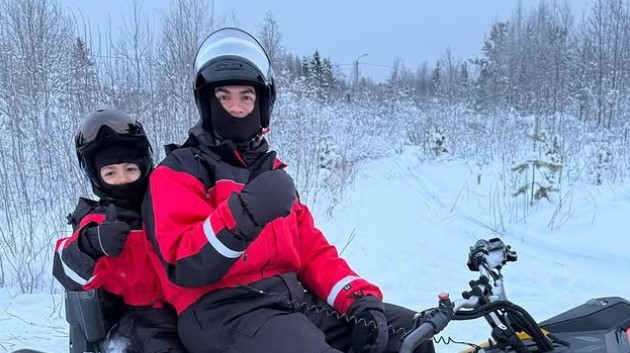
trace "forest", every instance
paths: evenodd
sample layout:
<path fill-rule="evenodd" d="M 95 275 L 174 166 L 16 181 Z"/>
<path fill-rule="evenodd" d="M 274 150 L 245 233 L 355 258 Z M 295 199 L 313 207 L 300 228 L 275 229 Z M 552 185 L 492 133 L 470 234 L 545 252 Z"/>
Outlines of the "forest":
<path fill-rule="evenodd" d="M 298 56 L 283 48 L 282 26 L 270 12 L 261 20 L 257 36 L 265 46 L 274 65 L 279 94 L 268 139 L 288 166 L 303 199 L 314 204 L 322 193 L 341 196 L 348 189 L 362 161 L 400 153 L 405 146 L 417 146 L 425 159 L 442 163 L 465 159 L 480 178 L 490 164 L 500 162 L 498 194 L 506 215 L 513 221 L 523 221 L 540 200 L 550 200 L 561 209 L 573 182 L 596 184 L 623 183 L 630 175 L 630 0 L 596 0 L 585 16 L 576 19 L 567 2 L 549 0 L 529 9 L 519 4 L 509 19 L 492 24 L 483 40 L 482 57 L 457 59 L 448 49 L 438 61 L 411 67 L 396 59 L 386 82 L 376 82 L 360 74 L 358 61 L 352 75 L 345 75 L 338 65 L 316 49 L 310 56 Z M 55 286 L 50 271 L 54 241 L 68 231 L 64 221 L 79 196 L 90 196 L 91 191 L 78 166 L 73 137 L 82 118 L 99 108 L 114 107 L 129 112 L 147 127 L 158 163 L 164 155 L 161 145 L 184 142 L 188 129 L 199 119 L 192 93 L 192 62 L 198 45 L 213 29 L 232 24 L 204 9 L 211 8 L 206 0 L 175 0 L 155 31 L 150 31 L 141 7 L 135 2 L 119 38 L 92 32 L 88 26 L 54 0 L 0 0 L 0 287 L 17 286 L 25 293 L 49 291 Z M 334 213 L 335 199 L 322 208 Z"/>

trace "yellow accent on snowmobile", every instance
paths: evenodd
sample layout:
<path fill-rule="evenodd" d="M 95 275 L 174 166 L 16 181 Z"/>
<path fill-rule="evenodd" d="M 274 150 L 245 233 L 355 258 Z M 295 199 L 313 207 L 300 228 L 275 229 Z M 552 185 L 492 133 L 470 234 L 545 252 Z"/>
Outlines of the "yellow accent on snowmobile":
<path fill-rule="evenodd" d="M 530 340 L 533 338 L 524 332 L 518 332 L 517 334 L 518 338 L 522 341 L 526 340 Z M 475 351 L 475 348 L 468 348 L 466 349 L 459 352 L 460 353 L 471 353 Z M 488 341 L 480 344 L 478 346 L 482 348 L 487 348 L 489 345 Z M 546 336 L 550 333 L 546 330 L 541 328 L 541 332 Z M 492 343 L 495 344 L 494 340 Z"/>

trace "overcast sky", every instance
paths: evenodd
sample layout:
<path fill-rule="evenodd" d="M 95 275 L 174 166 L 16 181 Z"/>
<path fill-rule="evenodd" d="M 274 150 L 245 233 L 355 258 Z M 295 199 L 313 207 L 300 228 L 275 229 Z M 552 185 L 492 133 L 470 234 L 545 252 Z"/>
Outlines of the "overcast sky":
<path fill-rule="evenodd" d="M 425 60 L 432 64 L 442 56 L 449 47 L 456 58 L 463 59 L 479 54 L 483 41 L 493 22 L 509 19 L 519 0 L 390 0 L 382 1 L 320 0 L 316 1 L 268 0 L 215 0 L 215 6 L 222 13 L 234 13 L 240 27 L 255 34 L 267 11 L 273 13 L 283 35 L 283 44 L 292 54 L 309 55 L 318 50 L 349 74 L 353 62 L 362 54 L 369 54 L 360 60 L 362 73 L 378 80 L 387 78 L 392 64 L 396 58 L 401 58 L 409 68 L 415 68 Z M 107 29 L 109 13 L 113 28 L 122 25 L 122 18 L 130 9 L 129 0 L 90 1 L 80 0 L 60 0 L 63 6 L 90 19 L 91 24 Z M 172 0 L 145 0 L 140 3 L 150 17 L 159 20 L 161 14 L 166 11 Z M 595 0 L 569 0 L 578 18 Z M 539 0 L 522 0 L 526 6 L 536 6 Z"/>

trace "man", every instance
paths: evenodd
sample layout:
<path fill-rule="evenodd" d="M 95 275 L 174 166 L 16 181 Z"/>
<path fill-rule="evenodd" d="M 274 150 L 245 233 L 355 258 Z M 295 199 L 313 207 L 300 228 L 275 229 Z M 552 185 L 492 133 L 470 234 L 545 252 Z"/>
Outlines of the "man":
<path fill-rule="evenodd" d="M 168 155 L 152 174 L 143 212 L 149 236 L 160 257 L 164 280 L 165 296 L 178 310 L 180 336 L 190 353 L 213 352 L 277 353 L 362 352 L 378 353 L 398 351 L 404 330 L 412 326 L 413 311 L 383 303 L 380 289 L 357 275 L 315 226 L 310 211 L 299 200 L 292 180 L 284 170 L 285 166 L 268 147 L 263 135 L 268 128 L 276 94 L 268 56 L 257 40 L 245 32 L 234 28 L 225 28 L 212 33 L 199 48 L 195 60 L 194 92 L 201 119 L 191 130 L 187 141 Z M 418 352 L 433 352 L 430 342 L 419 348 Z"/>

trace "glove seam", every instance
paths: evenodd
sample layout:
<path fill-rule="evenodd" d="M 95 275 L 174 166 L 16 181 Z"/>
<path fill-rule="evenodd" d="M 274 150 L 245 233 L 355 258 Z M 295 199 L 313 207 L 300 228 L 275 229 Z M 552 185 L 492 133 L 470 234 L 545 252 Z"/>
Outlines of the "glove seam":
<path fill-rule="evenodd" d="M 111 256 L 111 255 L 107 253 L 107 252 L 104 248 L 101 239 L 100 230 L 100 226 L 98 226 L 97 229 L 97 237 L 99 244 L 100 247 L 103 252 L 106 256 Z"/>
<path fill-rule="evenodd" d="M 255 220 L 253 215 L 249 210 L 247 205 L 241 194 L 237 194 L 241 204 L 243 211 L 244 214 L 251 220 L 255 227 L 261 227 L 261 225 Z"/>

